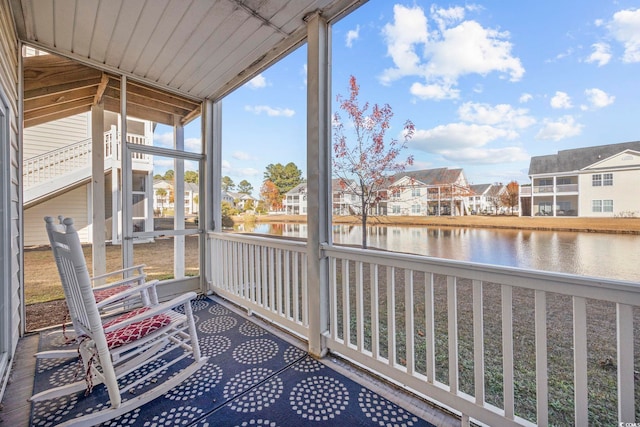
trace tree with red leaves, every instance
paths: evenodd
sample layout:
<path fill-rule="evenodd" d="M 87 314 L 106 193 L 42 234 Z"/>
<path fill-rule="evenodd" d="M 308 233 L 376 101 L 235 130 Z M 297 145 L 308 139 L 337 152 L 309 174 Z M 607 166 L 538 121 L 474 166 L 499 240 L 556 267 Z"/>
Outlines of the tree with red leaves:
<path fill-rule="evenodd" d="M 278 188 L 275 183 L 270 180 L 265 180 L 261 189 L 260 193 L 262 198 L 267 206 L 271 210 L 277 210 L 281 209 L 282 205 L 282 196 Z"/>
<path fill-rule="evenodd" d="M 353 139 L 349 139 L 345 133 L 345 126 L 339 114 L 335 113 L 333 119 L 334 132 L 333 137 L 333 175 L 345 183 L 354 183 L 350 190 L 359 197 L 359 213 L 362 225 L 362 248 L 367 248 L 367 234 L 366 229 L 369 211 L 381 199 L 383 192 L 391 182 L 392 175 L 404 171 L 407 165 L 413 164 L 413 155 L 403 160 L 398 159 L 400 154 L 407 146 L 409 140 L 413 137 L 415 130 L 414 124 L 409 120 L 404 123 L 401 142 L 393 138 L 385 144 L 385 136 L 390 127 L 390 121 L 393 116 L 391 107 L 387 104 L 381 106 L 374 104 L 369 112 L 369 102 L 359 105 L 358 97 L 360 88 L 355 77 L 350 76 L 350 95 L 347 99 L 338 94 L 337 99 L 340 109 L 344 111 L 352 125 L 348 128 L 352 133 Z"/>

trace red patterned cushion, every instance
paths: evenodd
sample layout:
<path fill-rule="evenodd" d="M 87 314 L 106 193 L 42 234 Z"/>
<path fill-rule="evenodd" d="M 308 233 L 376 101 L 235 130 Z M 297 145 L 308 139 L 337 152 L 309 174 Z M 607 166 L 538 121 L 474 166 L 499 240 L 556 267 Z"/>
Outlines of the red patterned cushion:
<path fill-rule="evenodd" d="M 116 348 L 135 341 L 171 323 L 171 317 L 165 314 L 160 314 L 131 324 L 124 327 L 105 334 L 108 347 L 111 349 Z M 118 323 L 125 319 L 116 319 L 111 322 Z"/>
<path fill-rule="evenodd" d="M 98 303 L 112 296 L 127 290 L 129 289 L 129 285 L 122 285 L 107 289 L 99 290 L 94 292 L 94 297 L 97 303 Z"/>
<path fill-rule="evenodd" d="M 104 329 L 126 320 L 132 317 L 134 317 L 149 310 L 151 308 L 147 307 L 142 307 L 137 309 L 136 309 L 121 315 L 110 321 L 102 325 Z"/>

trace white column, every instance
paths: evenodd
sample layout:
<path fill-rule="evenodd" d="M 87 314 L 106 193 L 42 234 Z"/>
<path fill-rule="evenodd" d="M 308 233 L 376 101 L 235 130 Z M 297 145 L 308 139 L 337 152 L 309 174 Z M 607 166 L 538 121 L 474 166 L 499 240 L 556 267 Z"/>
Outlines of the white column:
<path fill-rule="evenodd" d="M 92 106 L 91 111 L 92 158 L 92 173 L 91 190 L 92 198 L 91 202 L 92 206 L 92 216 L 91 220 L 92 226 L 92 272 L 93 276 L 104 274 L 106 270 L 105 218 L 105 188 L 104 165 L 104 105 L 101 101 L 100 103 Z"/>
<path fill-rule="evenodd" d="M 185 215 L 184 214 L 185 201 L 184 180 L 184 159 L 175 159 L 174 164 L 175 168 L 174 179 L 174 230 L 184 230 Z M 176 235 L 174 238 L 174 279 L 184 278 L 185 271 L 184 266 L 185 235 Z M 184 128 L 178 116 L 174 116 L 174 136 L 175 150 L 184 151 Z"/>
<path fill-rule="evenodd" d="M 120 118 L 121 122 L 120 129 L 121 134 L 120 139 L 121 154 L 122 204 L 122 249 L 123 269 L 133 265 L 133 221 L 132 212 L 133 208 L 132 195 L 132 163 L 131 154 L 127 144 L 127 104 L 126 100 L 127 96 L 127 80 L 126 76 L 121 76 L 121 105 Z"/>
<path fill-rule="evenodd" d="M 330 206 L 331 171 L 330 86 L 329 64 L 330 38 L 328 23 L 318 13 L 308 17 L 307 23 L 308 45 L 307 126 L 308 216 L 307 260 L 308 276 L 309 352 L 316 357 L 326 356 L 327 349 L 323 334 L 329 330 L 329 294 L 328 261 L 322 253 L 320 245 L 324 243 L 331 244 L 331 213 Z"/>

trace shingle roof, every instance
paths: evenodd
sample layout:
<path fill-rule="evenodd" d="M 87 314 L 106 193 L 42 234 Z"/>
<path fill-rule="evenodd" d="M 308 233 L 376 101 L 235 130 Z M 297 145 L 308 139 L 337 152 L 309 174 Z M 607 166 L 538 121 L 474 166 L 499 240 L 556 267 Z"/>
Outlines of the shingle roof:
<path fill-rule="evenodd" d="M 626 150 L 631 150 L 640 151 L 640 141 L 630 142 L 589 147 L 565 150 L 560 151 L 554 155 L 535 156 L 531 158 L 529 171 L 529 175 L 535 175 L 548 173 L 567 172 L 577 171 Z"/>
<path fill-rule="evenodd" d="M 409 177 L 426 185 L 430 185 L 451 184 L 456 182 L 462 173 L 462 169 L 450 169 L 446 168 L 441 168 L 413 171 L 406 171 L 395 174 L 393 177 L 394 182 L 404 177 Z"/>
<path fill-rule="evenodd" d="M 470 188 L 473 193 L 477 195 L 482 195 L 486 190 L 490 188 L 492 184 L 477 184 L 475 185 L 471 185 Z"/>

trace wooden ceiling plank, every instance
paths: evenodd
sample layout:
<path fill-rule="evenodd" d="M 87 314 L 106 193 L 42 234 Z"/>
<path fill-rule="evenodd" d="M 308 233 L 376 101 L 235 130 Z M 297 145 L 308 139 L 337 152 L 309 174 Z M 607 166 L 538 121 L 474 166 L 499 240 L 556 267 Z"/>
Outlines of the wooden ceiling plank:
<path fill-rule="evenodd" d="M 171 126 L 173 125 L 173 114 L 165 113 L 143 107 L 127 104 L 127 113 L 129 116 L 138 118 L 143 120 L 147 120 Z M 106 92 L 104 97 L 103 97 L 105 109 L 119 114 L 120 108 L 120 99 L 109 97 Z"/>
<path fill-rule="evenodd" d="M 105 73 L 103 73 L 102 76 L 100 84 L 99 84 L 94 97 L 94 101 L 93 104 L 95 105 L 99 104 L 106 89 L 109 82 L 109 76 Z"/>
<path fill-rule="evenodd" d="M 72 91 L 60 92 L 54 93 L 46 96 L 29 98 L 25 97 L 24 106 L 24 110 L 25 112 L 48 107 L 55 105 L 62 105 L 69 102 L 94 96 L 95 92 L 95 87 L 86 87 Z"/>
<path fill-rule="evenodd" d="M 77 90 L 87 87 L 97 87 L 101 81 L 100 77 L 95 79 L 80 81 L 76 81 L 61 83 L 55 86 L 49 86 L 34 88 L 30 88 L 25 85 L 24 96 L 25 100 L 35 98 L 47 96 L 58 93 L 60 94 Z"/>

